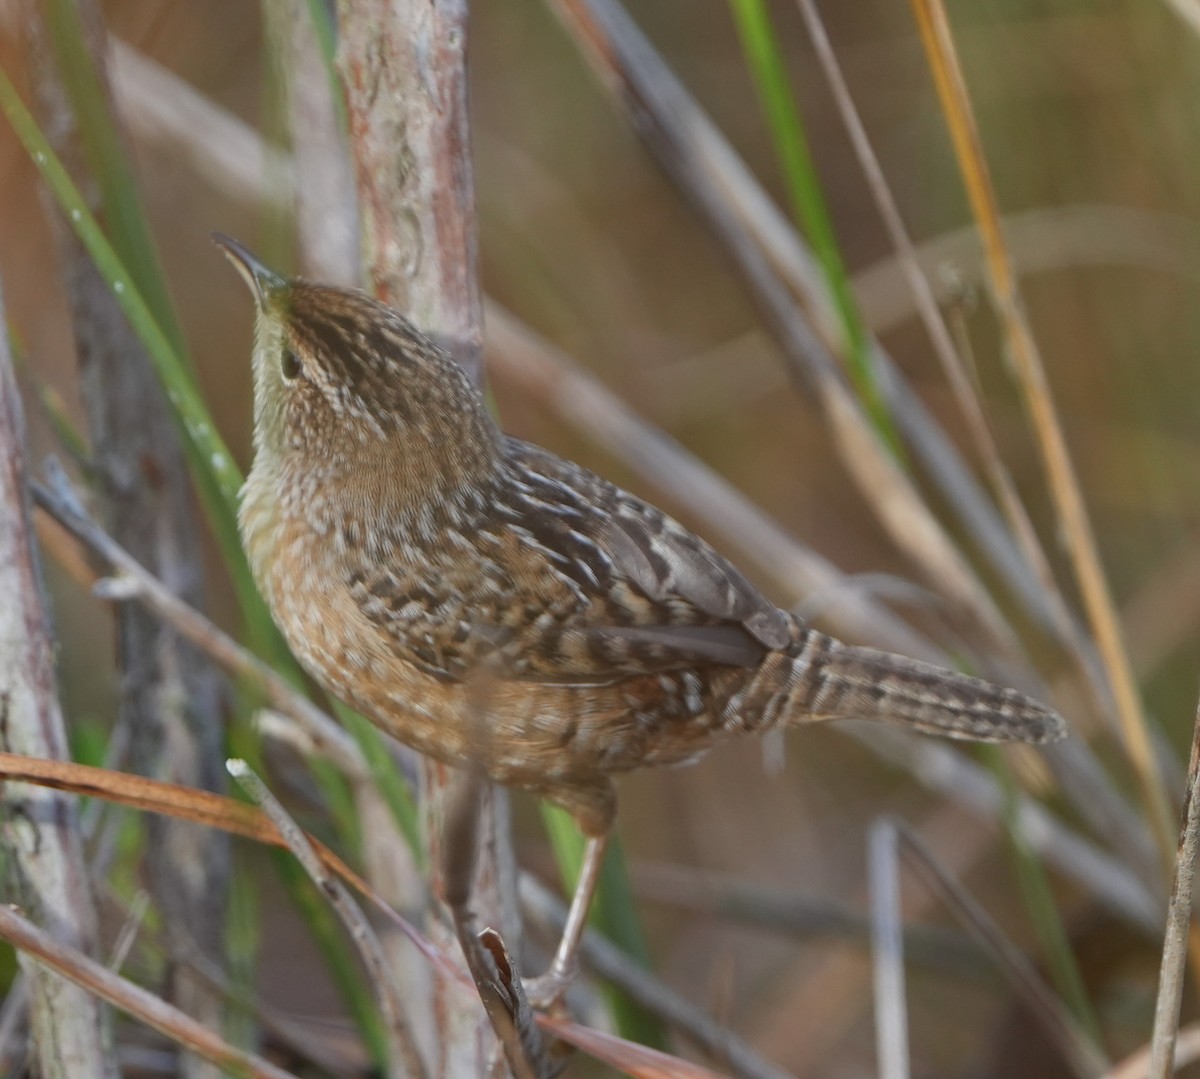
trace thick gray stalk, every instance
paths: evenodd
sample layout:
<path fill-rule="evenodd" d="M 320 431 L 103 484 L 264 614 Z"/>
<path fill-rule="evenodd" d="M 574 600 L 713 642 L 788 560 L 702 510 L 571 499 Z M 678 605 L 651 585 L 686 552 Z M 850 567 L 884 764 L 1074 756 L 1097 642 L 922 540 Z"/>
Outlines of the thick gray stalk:
<path fill-rule="evenodd" d="M 354 159 L 363 257 L 367 279 L 377 295 L 409 314 L 419 326 L 439 338 L 477 380 L 481 380 L 482 304 L 478 278 L 474 192 L 467 105 L 466 53 L 467 11 L 465 0 L 339 0 L 339 69 L 344 89 L 351 146 Z M 515 890 L 506 828 L 496 826 L 506 815 L 506 797 L 490 789 L 481 797 L 476 870 L 470 903 L 481 924 L 500 928 L 515 952 Z M 430 1071 L 449 1079 L 487 1074 L 492 1044 L 480 1005 L 441 977 L 434 989 L 439 1054 Z M 455 780 L 445 767 L 425 762 L 423 812 L 432 865 L 439 865 L 443 825 Z M 450 927 L 439 920 L 430 935 L 449 954 L 458 954 L 458 944 Z"/>
<path fill-rule="evenodd" d="M 67 760 L 69 751 L 55 686 L 53 655 L 28 512 L 22 414 L 5 335 L 0 332 L 0 597 L 0 743 L 2 751 Z M 6 783 L 0 808 L 0 839 L 7 854 L 4 902 L 16 902 L 58 941 L 95 955 L 97 925 L 82 847 L 78 808 L 73 800 L 45 789 Z M 23 959 L 28 974 L 33 1040 L 40 1073 L 47 1079 L 115 1079 L 117 1074 L 106 1018 L 100 1002 L 82 989 Z M 0 300 L 0 326 L 6 324 Z"/>

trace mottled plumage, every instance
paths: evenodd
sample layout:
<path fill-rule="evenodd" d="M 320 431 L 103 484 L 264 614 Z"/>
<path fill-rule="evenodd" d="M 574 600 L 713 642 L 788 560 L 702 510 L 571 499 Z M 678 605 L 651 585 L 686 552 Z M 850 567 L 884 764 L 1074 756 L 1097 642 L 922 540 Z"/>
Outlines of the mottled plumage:
<path fill-rule="evenodd" d="M 293 650 L 317 680 L 409 745 L 451 763 L 474 762 L 498 781 L 532 789 L 572 810 L 587 833 L 601 835 L 612 823 L 612 772 L 694 758 L 723 736 L 782 724 L 847 717 L 885 719 L 953 737 L 1041 742 L 1062 736 L 1062 722 L 1053 712 L 1016 692 L 892 655 L 847 646 L 809 629 L 770 602 L 728 561 L 671 517 L 577 465 L 499 432 L 477 391 L 454 361 L 399 314 L 361 293 L 276 278 L 242 252 L 231 248 L 260 300 L 255 367 L 255 453 L 240 518 L 255 577 Z"/>

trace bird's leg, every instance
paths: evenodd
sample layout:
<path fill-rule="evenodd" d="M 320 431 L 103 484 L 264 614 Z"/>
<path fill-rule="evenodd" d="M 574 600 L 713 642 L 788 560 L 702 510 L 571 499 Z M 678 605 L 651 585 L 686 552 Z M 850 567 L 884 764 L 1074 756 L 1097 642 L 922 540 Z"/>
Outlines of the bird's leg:
<path fill-rule="evenodd" d="M 609 829 L 588 838 L 580 872 L 560 941 L 550 968 L 546 973 L 527 983 L 527 993 L 532 1006 L 545 1011 L 558 1002 L 569 987 L 577 971 L 578 963 L 577 954 L 594 896 L 598 885 L 610 834 Z"/>

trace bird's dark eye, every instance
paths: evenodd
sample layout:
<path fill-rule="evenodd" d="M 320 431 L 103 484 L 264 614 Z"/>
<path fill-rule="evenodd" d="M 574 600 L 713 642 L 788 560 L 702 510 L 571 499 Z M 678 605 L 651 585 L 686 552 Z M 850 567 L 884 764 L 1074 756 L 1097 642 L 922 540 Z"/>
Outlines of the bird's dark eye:
<path fill-rule="evenodd" d="M 282 356 L 281 365 L 282 374 L 286 379 L 291 380 L 299 376 L 301 372 L 301 363 L 293 350 L 289 349 L 285 349 Z"/>

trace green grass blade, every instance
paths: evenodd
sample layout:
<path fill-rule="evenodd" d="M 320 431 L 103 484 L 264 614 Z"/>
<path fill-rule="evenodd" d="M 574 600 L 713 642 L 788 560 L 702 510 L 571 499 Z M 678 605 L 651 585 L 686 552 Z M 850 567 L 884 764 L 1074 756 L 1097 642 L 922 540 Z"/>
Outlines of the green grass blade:
<path fill-rule="evenodd" d="M 253 1001 L 258 978 L 257 966 L 262 942 L 262 917 L 260 888 L 251 867 L 250 858 L 257 856 L 242 848 L 235 847 L 224 942 L 230 979 L 235 995 Z M 234 1044 L 248 1049 L 257 1044 L 258 1024 L 256 1016 L 248 1008 L 228 1008 L 223 1028 L 225 1035 Z"/>
<path fill-rule="evenodd" d="M 751 73 L 772 133 L 795 216 L 810 241 L 823 270 L 840 321 L 850 378 L 878 433 L 898 460 L 904 460 L 901 443 L 890 415 L 871 359 L 869 335 L 853 294 L 832 221 L 811 154 L 803 123 L 790 87 L 778 40 L 764 0 L 729 0 Z"/>

